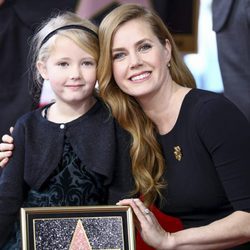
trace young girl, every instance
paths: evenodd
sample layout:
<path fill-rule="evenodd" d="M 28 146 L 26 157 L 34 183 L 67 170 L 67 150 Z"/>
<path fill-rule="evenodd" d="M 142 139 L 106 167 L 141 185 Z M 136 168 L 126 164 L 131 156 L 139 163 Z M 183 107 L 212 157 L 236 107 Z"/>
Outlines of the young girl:
<path fill-rule="evenodd" d="M 69 206 L 103 204 L 114 203 L 129 193 L 132 189 L 132 184 L 130 172 L 129 147 L 130 137 L 116 123 L 100 100 L 95 97 L 96 72 L 99 53 L 97 29 L 91 22 L 82 19 L 71 13 L 65 13 L 52 18 L 44 23 L 33 39 L 32 49 L 34 72 L 34 82 L 38 84 L 34 89 L 40 89 L 43 80 L 49 80 L 55 95 L 55 102 L 26 114 L 17 121 L 13 134 L 15 142 L 15 151 L 7 166 L 2 172 L 0 182 L 0 249 L 20 249 L 20 231 L 18 223 L 18 216 L 20 207 L 43 206 Z"/>

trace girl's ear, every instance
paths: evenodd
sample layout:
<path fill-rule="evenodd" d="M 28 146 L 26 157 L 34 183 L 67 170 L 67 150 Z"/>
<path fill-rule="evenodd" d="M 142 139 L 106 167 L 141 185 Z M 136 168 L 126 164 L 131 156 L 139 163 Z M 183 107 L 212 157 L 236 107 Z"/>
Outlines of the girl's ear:
<path fill-rule="evenodd" d="M 47 70 L 46 68 L 46 64 L 42 61 L 37 61 L 36 66 L 40 74 L 44 80 L 48 80 Z"/>

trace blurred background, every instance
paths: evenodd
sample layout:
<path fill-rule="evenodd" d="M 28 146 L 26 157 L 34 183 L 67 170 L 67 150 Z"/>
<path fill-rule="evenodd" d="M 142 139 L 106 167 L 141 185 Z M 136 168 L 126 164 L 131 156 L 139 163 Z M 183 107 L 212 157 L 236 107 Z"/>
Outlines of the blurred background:
<path fill-rule="evenodd" d="M 199 9 L 198 21 L 197 48 L 197 53 L 190 53 L 185 55 L 184 59 L 187 65 L 193 74 L 195 78 L 198 88 L 209 90 L 216 92 L 223 93 L 223 87 L 221 75 L 219 67 L 216 40 L 215 33 L 212 29 L 212 0 L 200 0 Z"/>

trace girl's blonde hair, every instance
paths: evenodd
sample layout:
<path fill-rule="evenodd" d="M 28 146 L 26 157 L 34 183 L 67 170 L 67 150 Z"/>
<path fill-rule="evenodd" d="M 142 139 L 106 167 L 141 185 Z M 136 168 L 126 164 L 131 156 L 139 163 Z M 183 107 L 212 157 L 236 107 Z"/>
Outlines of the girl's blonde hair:
<path fill-rule="evenodd" d="M 170 62 L 170 72 L 172 79 L 180 85 L 193 88 L 195 84 L 194 78 L 183 61 L 179 53 L 172 36 L 159 16 L 152 11 L 140 5 L 134 4 L 123 4 L 108 14 L 103 20 L 100 25 L 99 30 L 100 55 L 97 74 L 99 81 L 100 95 L 111 108 L 113 115 L 118 121 L 132 136 L 133 140 L 130 152 L 132 163 L 132 170 L 136 184 L 135 192 L 143 196 L 144 200 L 147 205 L 152 204 L 161 193 L 161 189 L 165 187 L 166 184 L 162 177 L 165 170 L 165 163 L 162 154 L 161 148 L 156 138 L 157 131 L 155 126 L 152 122 L 146 115 L 134 97 L 128 95 L 120 90 L 113 78 L 112 69 L 112 62 L 111 49 L 113 36 L 122 24 L 134 19 L 140 19 L 150 24 L 152 30 L 164 47 L 165 45 L 165 39 L 168 39 L 172 48 L 172 54 Z"/>
<path fill-rule="evenodd" d="M 89 20 L 83 19 L 77 15 L 71 12 L 64 12 L 56 15 L 43 22 L 32 39 L 31 42 L 31 47 L 29 56 L 31 61 L 30 73 L 31 83 L 30 88 L 34 98 L 36 99 L 39 98 L 43 82 L 43 79 L 37 69 L 36 65 L 39 60 L 44 62 L 48 59 L 55 44 L 56 39 L 60 36 L 66 37 L 70 39 L 74 42 L 81 48 L 94 57 L 94 58 L 98 63 L 99 55 L 99 44 L 98 40 L 97 33 L 98 28 L 92 23 Z M 87 28 L 94 32 L 94 33 L 78 29 L 70 29 L 60 30 L 47 41 L 43 45 L 42 43 L 45 37 L 51 32 L 57 29 L 68 25 L 79 25 Z"/>

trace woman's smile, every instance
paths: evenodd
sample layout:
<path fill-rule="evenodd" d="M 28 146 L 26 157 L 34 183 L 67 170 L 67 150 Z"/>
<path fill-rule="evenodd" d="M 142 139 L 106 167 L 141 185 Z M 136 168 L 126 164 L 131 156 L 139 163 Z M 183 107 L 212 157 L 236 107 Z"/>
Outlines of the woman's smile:
<path fill-rule="evenodd" d="M 141 82 L 149 79 L 151 75 L 151 72 L 147 71 L 148 72 L 141 72 L 143 73 L 136 74 L 130 77 L 129 79 L 134 82 Z"/>

